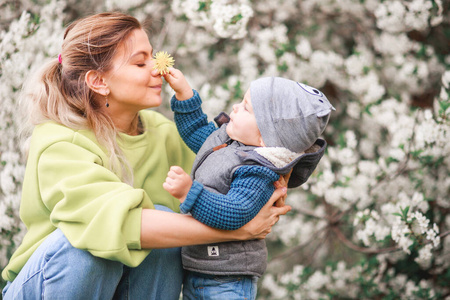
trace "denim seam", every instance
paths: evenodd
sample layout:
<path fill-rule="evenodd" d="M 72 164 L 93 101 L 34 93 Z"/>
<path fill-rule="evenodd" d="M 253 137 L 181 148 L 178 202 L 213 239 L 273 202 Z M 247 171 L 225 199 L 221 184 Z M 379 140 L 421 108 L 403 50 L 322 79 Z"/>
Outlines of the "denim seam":
<path fill-rule="evenodd" d="M 47 279 L 44 273 L 44 268 L 42 268 L 42 275 L 43 279 L 41 293 L 42 293 L 41 295 L 41 299 L 44 300 L 45 288 L 45 286 Z"/>
<path fill-rule="evenodd" d="M 125 276 L 127 276 L 125 280 L 126 282 L 125 287 L 126 285 L 126 291 L 125 296 L 126 294 L 126 300 L 130 299 L 130 282 L 129 278 L 130 274 L 129 273 Z"/>
<path fill-rule="evenodd" d="M 60 249 L 59 249 L 51 255 L 49 255 L 49 249 L 47 249 L 47 251 L 44 255 L 44 264 L 41 270 L 42 272 L 42 277 L 43 279 L 41 293 L 41 300 L 44 300 L 45 288 L 46 282 L 48 279 L 45 275 L 45 268 L 51 259 Z"/>
<path fill-rule="evenodd" d="M 16 294 L 22 291 L 25 284 L 35 277 L 37 275 L 42 272 L 42 269 L 40 269 L 30 276 L 22 283 L 19 289 L 18 289 Z M 13 300 L 15 297 L 14 295 L 14 297 Z"/>

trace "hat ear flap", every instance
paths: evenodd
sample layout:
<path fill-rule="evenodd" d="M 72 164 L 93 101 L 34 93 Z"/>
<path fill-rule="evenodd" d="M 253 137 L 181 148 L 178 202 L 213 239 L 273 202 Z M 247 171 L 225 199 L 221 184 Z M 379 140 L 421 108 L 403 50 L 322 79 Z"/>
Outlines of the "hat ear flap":
<path fill-rule="evenodd" d="M 323 157 L 325 150 L 327 144 L 326 144 L 325 140 L 317 139 L 313 146 L 310 147 L 294 166 L 288 183 L 288 188 L 294 188 L 299 186 L 306 182 L 310 176 L 316 168 L 321 158 Z"/>

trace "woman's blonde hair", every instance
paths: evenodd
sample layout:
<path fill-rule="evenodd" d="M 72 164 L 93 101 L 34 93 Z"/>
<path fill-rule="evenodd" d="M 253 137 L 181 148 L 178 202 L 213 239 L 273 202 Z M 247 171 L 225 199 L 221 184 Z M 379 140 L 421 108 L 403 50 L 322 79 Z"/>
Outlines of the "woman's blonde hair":
<path fill-rule="evenodd" d="M 104 73 L 112 69 L 112 60 L 117 51 L 118 46 L 122 44 L 134 29 L 143 29 L 138 20 L 131 16 L 113 11 L 112 13 L 102 13 L 86 17 L 71 23 L 65 31 L 60 57 L 62 62 L 55 58 L 46 64 L 37 75 L 39 77 L 31 80 L 24 86 L 24 93 L 21 102 L 26 105 L 27 117 L 32 126 L 50 120 L 74 129 L 91 129 L 99 142 L 108 150 L 110 157 L 110 169 L 121 176 L 125 182 L 131 183 L 132 176 L 122 152 L 116 141 L 117 131 L 112 120 L 101 106 L 104 105 L 95 100 L 95 92 L 88 87 L 85 81 L 87 71 L 93 70 Z"/>

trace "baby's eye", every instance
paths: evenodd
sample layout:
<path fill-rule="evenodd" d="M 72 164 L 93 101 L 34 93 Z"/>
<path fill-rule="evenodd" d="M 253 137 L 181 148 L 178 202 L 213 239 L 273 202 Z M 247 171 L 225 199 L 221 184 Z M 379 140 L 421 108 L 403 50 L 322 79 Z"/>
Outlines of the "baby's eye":
<path fill-rule="evenodd" d="M 323 96 L 323 93 L 317 89 L 309 86 L 305 84 L 297 82 L 300 87 L 304 90 L 310 94 L 321 97 Z"/>
<path fill-rule="evenodd" d="M 135 64 L 139 67 L 144 67 L 147 65 L 144 63 Z"/>

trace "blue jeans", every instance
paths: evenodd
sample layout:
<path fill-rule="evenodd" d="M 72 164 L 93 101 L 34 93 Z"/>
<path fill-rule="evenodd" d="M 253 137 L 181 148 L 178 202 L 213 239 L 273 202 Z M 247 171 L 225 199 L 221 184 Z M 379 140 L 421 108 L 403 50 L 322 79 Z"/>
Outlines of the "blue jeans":
<path fill-rule="evenodd" d="M 68 241 L 61 230 L 57 229 L 51 234 L 46 239 L 33 254 L 13 282 L 8 282 L 3 291 L 3 299 L 111 299 L 168 299 L 179 300 L 183 278 L 183 273 L 181 259 L 181 248 L 154 249 L 138 267 L 134 268 L 127 267 L 121 263 L 93 256 L 89 252 L 75 248 Z M 165 207 L 158 206 L 157 209 L 171 211 Z"/>
<path fill-rule="evenodd" d="M 230 300 L 252 300 L 256 299 L 258 277 L 254 276 L 239 276 L 241 275 L 224 276 L 210 275 L 187 271 L 185 271 L 186 275 L 183 287 L 183 299 L 186 300 L 200 299 L 207 300 L 221 300 L 225 299 Z"/>

